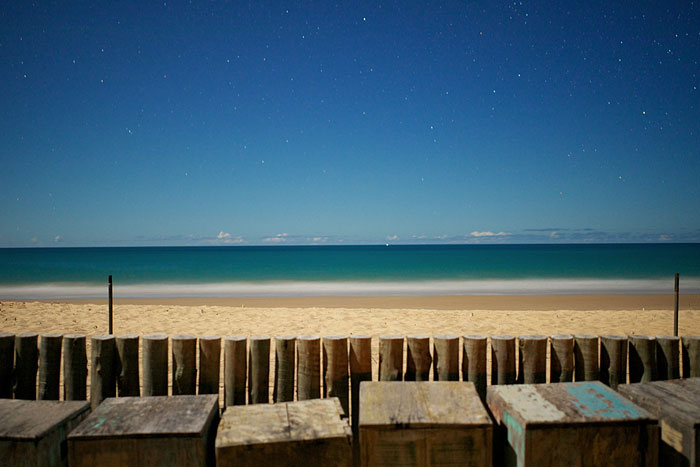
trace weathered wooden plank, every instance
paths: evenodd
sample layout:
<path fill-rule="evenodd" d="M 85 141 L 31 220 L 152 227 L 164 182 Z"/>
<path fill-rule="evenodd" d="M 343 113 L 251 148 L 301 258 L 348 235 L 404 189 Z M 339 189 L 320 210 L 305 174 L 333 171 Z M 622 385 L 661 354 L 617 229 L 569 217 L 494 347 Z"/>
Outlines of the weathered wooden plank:
<path fill-rule="evenodd" d="M 656 340 L 653 336 L 635 335 L 629 336 L 629 348 L 628 352 L 629 366 L 629 377 L 630 383 L 655 381 L 657 379 L 656 370 L 657 370 L 656 355 Z"/>
<path fill-rule="evenodd" d="M 216 439 L 216 462 L 218 466 L 238 465 L 253 466 L 277 464 L 292 465 L 335 465 L 348 466 L 352 465 L 351 432 L 347 422 L 341 418 L 342 409 L 337 398 L 317 399 L 268 405 L 230 407 L 224 414 L 218 428 Z"/>
<path fill-rule="evenodd" d="M 448 334 L 434 336 L 433 356 L 433 379 L 436 381 L 460 381 L 459 366 L 459 336 Z"/>
<path fill-rule="evenodd" d="M 429 381 L 430 371 L 432 360 L 430 349 L 430 337 L 427 335 L 409 335 L 407 338 L 407 356 L 406 369 L 404 381 Z"/>
<path fill-rule="evenodd" d="M 557 334 L 551 336 L 550 378 L 550 382 L 569 382 L 573 381 L 574 371 L 574 336 L 566 334 Z"/>
<path fill-rule="evenodd" d="M 23 333 L 16 335 L 14 349 L 15 347 L 14 381 L 15 379 L 14 394 L 16 399 L 36 400 L 37 381 L 38 357 L 37 339 L 38 335 L 35 333 Z"/>
<path fill-rule="evenodd" d="M 246 352 L 247 338 L 244 336 L 228 336 L 224 338 L 224 397 L 225 407 L 233 405 L 245 405 L 246 399 L 246 392 L 247 360 Z"/>
<path fill-rule="evenodd" d="M 656 340 L 657 346 L 657 377 L 661 380 L 665 380 L 676 379 L 680 377 L 680 338 L 677 336 L 657 336 Z"/>
<path fill-rule="evenodd" d="M 138 334 L 125 334 L 116 337 L 117 363 L 117 369 L 118 373 L 117 382 L 117 392 L 119 397 L 138 397 L 140 393 L 139 351 L 139 341 L 140 339 Z"/>
<path fill-rule="evenodd" d="M 586 381 L 598 381 L 600 378 L 599 355 L 599 339 L 597 335 L 581 334 L 574 335 L 574 363 L 575 379 L 577 382 Z"/>
<path fill-rule="evenodd" d="M 679 465 L 700 466 L 700 377 L 691 379 L 675 380 L 620 385 L 618 389 L 620 393 L 655 416 L 659 418 L 661 431 L 661 446 L 660 457 L 664 459 L 663 465 Z"/>
<path fill-rule="evenodd" d="M 378 376 L 380 381 L 401 381 L 403 376 L 403 344 L 404 338 L 401 336 L 387 335 L 379 337 L 379 367 Z"/>
<path fill-rule="evenodd" d="M 351 421 L 353 432 L 356 436 L 359 423 L 360 397 L 360 384 L 364 381 L 372 381 L 371 337 L 363 335 L 352 335 L 350 339 L 349 361 L 351 384 Z"/>
<path fill-rule="evenodd" d="M 37 400 L 59 400 L 60 390 L 60 377 L 61 355 L 62 334 L 59 333 L 43 334 L 40 340 L 40 347 L 39 354 L 40 358 L 39 365 L 39 379 L 37 393 Z"/>
<path fill-rule="evenodd" d="M 215 428 L 218 421 L 218 395 L 186 395 L 171 397 L 163 396 L 143 397 L 108 398 L 68 436 L 69 462 L 71 466 L 108 465 L 212 465 L 214 461 L 213 445 Z"/>
<path fill-rule="evenodd" d="M 63 360 L 64 382 L 64 400 L 87 400 L 87 366 L 86 343 L 86 336 L 82 334 L 66 334 L 63 338 Z"/>
<path fill-rule="evenodd" d="M 199 394 L 219 394 L 220 382 L 221 336 L 203 336 L 199 338 Z"/>
<path fill-rule="evenodd" d="M 360 441 L 362 465 L 395 465 L 404 463 L 410 465 L 491 465 L 493 432 L 491 420 L 483 405 L 472 383 L 466 382 L 439 381 L 435 382 L 366 382 L 361 387 Z"/>
<path fill-rule="evenodd" d="M 515 384 L 516 379 L 515 356 L 515 337 L 508 335 L 497 335 L 491 337 L 491 385 Z"/>
<path fill-rule="evenodd" d="M 172 369 L 172 395 L 192 395 L 196 394 L 196 348 L 197 338 L 193 335 L 176 335 L 171 337 Z"/>
<path fill-rule="evenodd" d="M 14 334 L 2 332 L 0 335 L 0 398 L 12 398 L 13 393 L 12 382 L 12 377 L 14 366 L 14 348 L 15 336 Z"/>
<path fill-rule="evenodd" d="M 64 447 L 67 434 L 89 414 L 90 404 L 85 401 L 32 401 L 0 399 L 0 464 L 11 466 L 64 466 L 67 462 L 67 454 Z"/>
<path fill-rule="evenodd" d="M 294 401 L 294 383 L 295 361 L 295 336 L 279 336 L 275 338 L 275 377 L 273 397 L 274 402 Z"/>
<path fill-rule="evenodd" d="M 476 335 L 463 335 L 463 359 L 462 364 L 463 380 L 473 383 L 482 401 L 485 401 L 486 396 L 487 378 L 487 373 L 486 369 L 487 365 L 487 340 L 486 336 Z"/>
<path fill-rule="evenodd" d="M 502 433 L 500 441 L 505 447 L 497 452 L 503 455 L 493 460 L 497 464 L 526 466 L 533 465 L 612 465 L 656 465 L 658 457 L 658 425 L 656 419 L 645 410 L 622 397 L 613 390 L 598 382 L 578 382 L 512 386 L 490 386 L 487 392 L 487 403 Z"/>
<path fill-rule="evenodd" d="M 320 398 L 321 359 L 320 342 L 320 337 L 311 335 L 302 335 L 297 338 L 297 399 L 302 400 L 315 399 Z"/>

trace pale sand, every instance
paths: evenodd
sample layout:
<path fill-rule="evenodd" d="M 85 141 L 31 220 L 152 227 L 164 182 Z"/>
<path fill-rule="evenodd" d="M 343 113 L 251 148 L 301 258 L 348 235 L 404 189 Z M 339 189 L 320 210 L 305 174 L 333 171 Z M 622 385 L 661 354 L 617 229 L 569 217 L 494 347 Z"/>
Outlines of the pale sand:
<path fill-rule="evenodd" d="M 373 374 L 376 379 L 378 356 L 378 335 L 441 334 L 525 335 L 532 334 L 552 335 L 560 333 L 673 335 L 673 295 L 548 295 L 541 296 L 372 297 L 263 298 L 259 299 L 199 298 L 173 299 L 127 299 L 115 301 L 114 310 L 114 334 L 134 333 L 142 335 L 153 333 L 207 335 L 241 335 L 296 336 L 305 334 L 320 335 L 372 335 Z M 77 333 L 90 335 L 106 334 L 108 330 L 107 307 L 105 301 L 91 303 L 76 300 L 59 302 L 0 302 L 0 332 Z M 679 335 L 700 335 L 700 295 L 682 295 L 680 302 Z M 274 363 L 274 350 L 271 354 L 271 376 Z"/>

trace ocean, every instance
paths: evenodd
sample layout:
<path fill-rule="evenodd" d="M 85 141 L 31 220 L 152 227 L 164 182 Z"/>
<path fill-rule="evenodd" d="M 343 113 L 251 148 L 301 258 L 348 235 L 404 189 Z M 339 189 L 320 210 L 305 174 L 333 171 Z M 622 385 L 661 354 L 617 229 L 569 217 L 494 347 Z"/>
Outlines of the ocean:
<path fill-rule="evenodd" d="M 108 274 L 113 276 L 115 297 L 224 297 L 393 295 L 512 294 L 637 293 L 673 293 L 673 275 L 680 272 L 682 293 L 700 293 L 700 244 L 560 244 L 554 245 L 414 245 L 348 246 L 259 246 L 52 248 L 0 248 L 0 299 L 94 298 L 106 296 Z"/>

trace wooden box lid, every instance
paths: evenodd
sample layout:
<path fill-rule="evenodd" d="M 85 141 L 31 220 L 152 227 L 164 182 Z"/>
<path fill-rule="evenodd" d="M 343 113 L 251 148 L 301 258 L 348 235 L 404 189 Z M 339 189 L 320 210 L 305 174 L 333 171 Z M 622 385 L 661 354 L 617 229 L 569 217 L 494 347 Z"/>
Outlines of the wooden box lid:
<path fill-rule="evenodd" d="M 640 405 L 659 418 L 672 418 L 687 425 L 696 427 L 700 426 L 700 378 L 689 378 L 672 380 L 620 385 L 618 389 L 621 394 Z"/>
<path fill-rule="evenodd" d="M 86 401 L 34 401 L 11 399 L 0 399 L 0 440 L 38 440 L 68 419 L 71 419 L 90 409 L 90 403 Z"/>
<path fill-rule="evenodd" d="M 490 426 L 492 422 L 472 382 L 409 382 L 386 382 L 362 382 L 360 388 L 360 428 L 392 427 L 397 428 L 442 428 L 472 426 Z"/>
<path fill-rule="evenodd" d="M 490 386 L 487 391 L 487 402 L 491 411 L 497 420 L 502 420 L 505 414 L 514 419 L 523 427 L 538 425 L 561 425 L 595 423 L 632 423 L 647 422 L 656 423 L 656 419 L 643 409 L 621 396 L 615 391 L 599 382 L 580 382 L 576 383 L 564 383 Z"/>
<path fill-rule="evenodd" d="M 218 413 L 218 395 L 185 395 L 181 396 L 164 396 L 108 398 L 75 429 L 68 436 L 69 440 L 127 437 L 154 437 L 166 435 L 170 437 L 188 437 L 203 436 Z"/>
<path fill-rule="evenodd" d="M 343 411 L 338 398 L 330 398 L 272 404 L 257 404 L 245 406 L 229 406 L 224 413 L 218 427 L 216 442 L 216 448 L 236 446 L 324 439 L 331 438 L 347 438 L 352 435 L 347 421 L 341 418 Z"/>

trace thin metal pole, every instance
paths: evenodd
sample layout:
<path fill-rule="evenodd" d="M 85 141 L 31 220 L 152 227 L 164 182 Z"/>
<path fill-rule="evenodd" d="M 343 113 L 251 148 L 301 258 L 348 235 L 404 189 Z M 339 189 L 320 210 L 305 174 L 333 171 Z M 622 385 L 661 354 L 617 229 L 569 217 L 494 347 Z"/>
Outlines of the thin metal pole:
<path fill-rule="evenodd" d="M 108 303 L 109 313 L 108 334 L 113 335 L 113 292 L 112 275 L 109 275 L 108 284 L 108 294 L 109 298 Z"/>
<path fill-rule="evenodd" d="M 674 288 L 675 299 L 674 314 L 674 336 L 678 336 L 678 325 L 679 303 L 679 273 L 675 273 Z"/>

